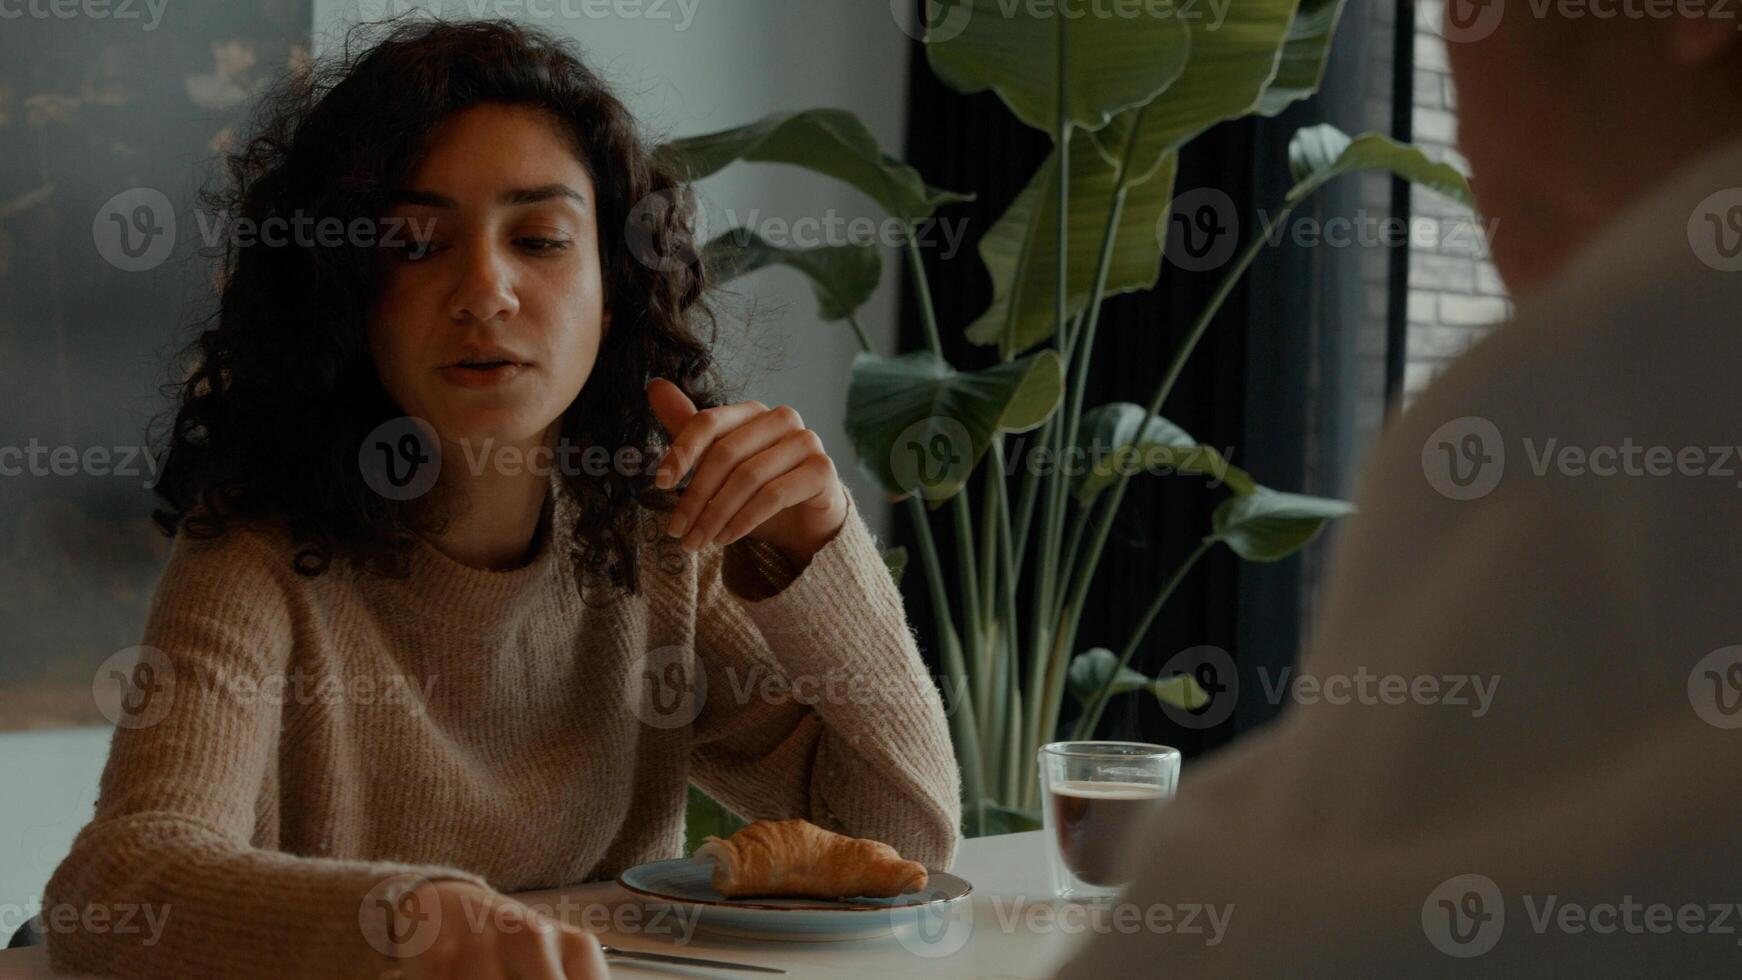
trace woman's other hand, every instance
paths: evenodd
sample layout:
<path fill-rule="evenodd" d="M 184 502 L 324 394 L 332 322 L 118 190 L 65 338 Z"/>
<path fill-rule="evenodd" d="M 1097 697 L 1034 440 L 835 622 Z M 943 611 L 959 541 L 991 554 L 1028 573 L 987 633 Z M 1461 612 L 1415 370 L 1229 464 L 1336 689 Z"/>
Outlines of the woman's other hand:
<path fill-rule="evenodd" d="M 606 980 L 608 972 L 599 942 L 590 932 L 552 919 L 511 898 L 467 881 L 425 882 L 411 893 L 411 908 L 436 917 L 440 928 L 433 941 L 413 930 L 413 940 L 420 949 L 400 960 L 404 980 Z"/>

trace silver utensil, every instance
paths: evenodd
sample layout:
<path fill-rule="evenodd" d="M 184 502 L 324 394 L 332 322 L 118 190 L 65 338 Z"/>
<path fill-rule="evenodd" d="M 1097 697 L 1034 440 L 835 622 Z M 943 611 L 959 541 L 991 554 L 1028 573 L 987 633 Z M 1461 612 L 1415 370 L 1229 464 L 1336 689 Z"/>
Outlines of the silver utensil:
<path fill-rule="evenodd" d="M 684 956 L 647 951 L 631 950 L 601 944 L 602 953 L 608 958 L 613 957 L 713 969 L 736 970 L 785 975 L 788 971 L 783 969 L 726 961 Z"/>

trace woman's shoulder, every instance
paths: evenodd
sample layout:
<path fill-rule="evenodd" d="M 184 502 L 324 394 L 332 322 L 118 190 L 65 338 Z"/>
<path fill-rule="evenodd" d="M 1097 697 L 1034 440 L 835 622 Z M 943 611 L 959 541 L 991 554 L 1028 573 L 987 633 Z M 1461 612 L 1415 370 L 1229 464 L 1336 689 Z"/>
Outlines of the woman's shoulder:
<path fill-rule="evenodd" d="M 310 591 L 309 577 L 296 571 L 297 546 L 283 520 L 259 517 L 226 517 L 221 527 L 200 524 L 178 528 L 152 602 L 161 609 L 223 610 L 233 612 L 248 609 L 256 620 L 287 618 L 292 608 L 305 600 Z"/>

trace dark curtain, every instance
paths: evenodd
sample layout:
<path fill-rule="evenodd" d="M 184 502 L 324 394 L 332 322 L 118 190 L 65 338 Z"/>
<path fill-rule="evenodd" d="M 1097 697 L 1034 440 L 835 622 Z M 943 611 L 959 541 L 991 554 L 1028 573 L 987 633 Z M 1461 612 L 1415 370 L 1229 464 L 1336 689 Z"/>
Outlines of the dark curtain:
<path fill-rule="evenodd" d="M 1205 444 L 1234 448 L 1234 462 L 1274 489 L 1333 494 L 1345 492 L 1362 344 L 1349 316 L 1362 305 L 1358 249 L 1298 248 L 1286 244 L 1264 250 L 1193 354 L 1162 412 Z M 1272 684 L 1298 654 L 1312 566 L 1299 557 L 1269 565 L 1246 564 L 1218 546 L 1183 581 L 1144 640 L 1132 665 L 1150 676 L 1165 666 L 1191 667 L 1205 645 L 1225 650 L 1237 667 L 1235 710 L 1220 723 L 1177 724 L 1147 695 L 1121 695 L 1108 706 L 1097 736 L 1167 743 L 1193 756 L 1213 749 L 1271 720 L 1281 708 L 1261 684 L 1261 670 Z M 1020 124 L 993 94 L 959 95 L 935 78 L 918 43 L 911 48 L 905 157 L 935 186 L 977 194 L 977 200 L 940 211 L 940 216 L 968 222 L 961 251 L 947 262 L 935 248 L 922 253 L 947 355 L 962 370 L 994 363 L 994 351 L 968 344 L 961 332 L 990 302 L 992 291 L 975 246 L 1043 161 L 1052 146 L 1047 135 Z M 1233 200 L 1242 246 L 1255 234 L 1256 211 L 1277 209 L 1290 183 L 1285 147 L 1296 128 L 1326 120 L 1359 132 L 1373 78 L 1364 56 L 1376 39 L 1353 8 L 1345 16 L 1322 94 L 1276 118 L 1226 122 L 1194 140 L 1181 155 L 1175 194 L 1215 187 Z M 1212 510 L 1227 492 L 1187 478 L 1139 477 L 1131 482 L 1086 609 L 1076 650 L 1102 646 L 1118 651 L 1165 578 L 1208 531 Z M 1111 401 L 1146 403 L 1169 358 L 1220 281 L 1221 268 L 1189 273 L 1165 261 L 1156 290 L 1110 298 L 1103 307 L 1085 406 Z M 910 614 L 932 656 L 933 611 L 918 563 L 903 583 Z M 904 276 L 901 303 L 901 350 L 920 349 L 925 342 L 910 279 Z M 1349 187 L 1317 199 L 1313 211 L 1328 214 L 1352 211 Z M 906 510 L 898 510 L 899 543 L 913 545 Z M 933 519 L 941 548 L 952 540 L 948 521 Z M 1206 673 L 1201 679 L 1220 687 L 1229 679 Z M 1023 445 L 1032 435 L 1009 437 L 1011 447 Z"/>

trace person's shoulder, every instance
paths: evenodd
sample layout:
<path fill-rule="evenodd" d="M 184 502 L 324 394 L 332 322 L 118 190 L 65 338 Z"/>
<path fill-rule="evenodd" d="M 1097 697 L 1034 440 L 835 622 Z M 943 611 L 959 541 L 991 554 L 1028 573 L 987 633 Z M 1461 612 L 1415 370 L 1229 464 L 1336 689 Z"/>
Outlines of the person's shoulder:
<path fill-rule="evenodd" d="M 1629 456 L 1660 446 L 1658 454 L 1731 442 L 1742 421 L 1742 407 L 1731 394 L 1736 363 L 1742 362 L 1742 331 L 1735 327 L 1736 310 L 1742 309 L 1742 277 L 1715 260 L 1695 234 L 1700 203 L 1712 180 L 1709 166 L 1699 166 L 1615 217 L 1550 283 L 1519 299 L 1515 317 L 1498 326 L 1432 382 L 1387 434 L 1385 448 L 1400 467 L 1410 455 L 1432 454 L 1455 443 L 1447 452 L 1494 455 L 1499 448 L 1531 457 L 1507 461 L 1540 466 L 1546 456 L 1566 456 L 1576 470 L 1592 449 Z"/>
<path fill-rule="evenodd" d="M 284 519 L 267 516 L 229 516 L 218 523 L 196 517 L 185 521 L 178 527 L 172 543 L 169 561 L 170 566 L 198 566 L 206 569 L 239 571 L 282 563 L 287 570 L 291 569 L 296 548 Z"/>
<path fill-rule="evenodd" d="M 1549 284 L 1519 299 L 1516 316 L 1479 342 L 1431 386 L 1418 403 L 1426 415 L 1443 417 L 1466 406 L 1487 405 L 1494 412 L 1516 411 L 1539 420 L 1591 421 L 1608 426 L 1665 423 L 1667 427 L 1709 419 L 1731 432 L 1742 411 L 1729 394 L 1734 367 L 1742 353 L 1742 331 L 1736 330 L 1736 312 L 1742 305 L 1742 256 L 1727 260 L 1699 219 L 1734 181 L 1734 165 L 1742 163 L 1742 143 L 1695 162 L 1614 215 Z"/>
<path fill-rule="evenodd" d="M 184 611 L 245 615 L 257 625 L 288 626 L 294 609 L 307 603 L 314 586 L 310 577 L 296 570 L 299 547 L 282 519 L 228 516 L 220 527 L 198 523 L 178 528 L 152 602 L 156 614 Z"/>

